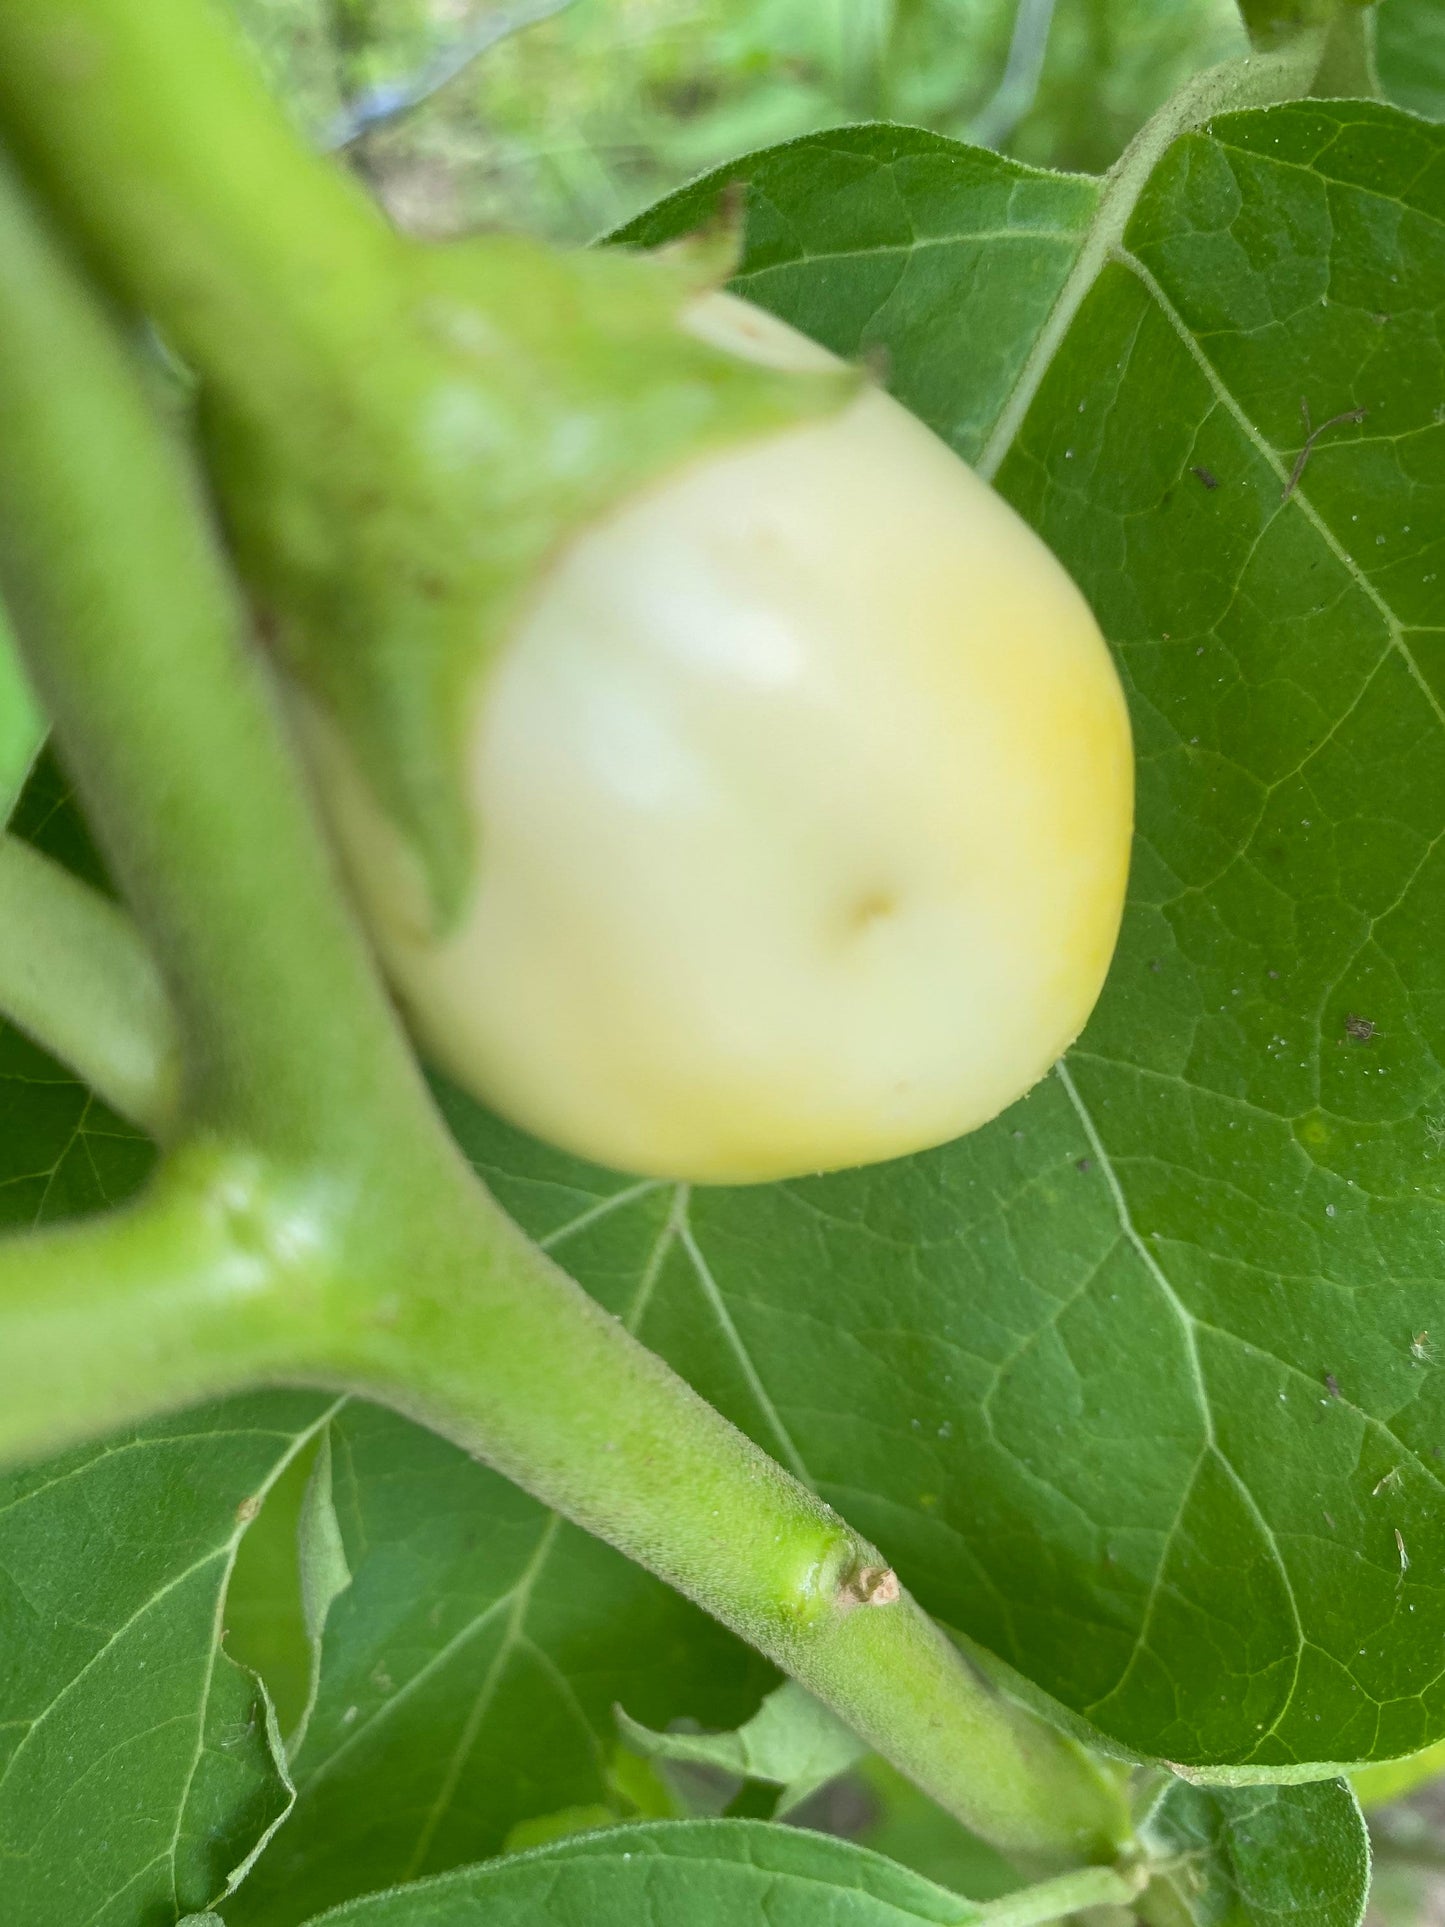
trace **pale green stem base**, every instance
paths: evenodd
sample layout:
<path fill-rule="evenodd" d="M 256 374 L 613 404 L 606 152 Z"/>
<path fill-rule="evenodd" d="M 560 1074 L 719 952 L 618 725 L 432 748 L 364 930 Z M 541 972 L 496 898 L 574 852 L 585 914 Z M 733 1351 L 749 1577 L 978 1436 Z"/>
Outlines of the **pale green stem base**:
<path fill-rule="evenodd" d="M 119 1211 L 23 1237 L 0 1240 L 0 1460 L 59 1448 L 200 1398 L 233 1392 L 293 1369 L 315 1293 L 295 1291 L 279 1306 L 273 1239 L 258 1234 L 258 1227 L 283 1217 L 273 1196 L 258 1210 L 255 1166 L 189 1151 L 141 1199 Z M 293 1210 L 295 1243 L 304 1245 L 305 1209 Z"/>

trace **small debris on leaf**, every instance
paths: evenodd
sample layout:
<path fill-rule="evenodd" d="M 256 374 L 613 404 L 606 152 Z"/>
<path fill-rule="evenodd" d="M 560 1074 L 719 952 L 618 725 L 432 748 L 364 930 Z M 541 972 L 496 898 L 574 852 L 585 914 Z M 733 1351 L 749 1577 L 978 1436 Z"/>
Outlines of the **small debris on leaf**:
<path fill-rule="evenodd" d="M 1339 413 L 1320 424 L 1318 428 L 1311 428 L 1308 404 L 1306 398 L 1301 398 L 1301 408 L 1307 432 L 1307 436 L 1282 491 L 1282 500 L 1287 502 L 1297 487 L 1318 439 L 1331 428 L 1346 423 L 1358 423 L 1365 419 L 1368 411 L 1361 407 Z"/>

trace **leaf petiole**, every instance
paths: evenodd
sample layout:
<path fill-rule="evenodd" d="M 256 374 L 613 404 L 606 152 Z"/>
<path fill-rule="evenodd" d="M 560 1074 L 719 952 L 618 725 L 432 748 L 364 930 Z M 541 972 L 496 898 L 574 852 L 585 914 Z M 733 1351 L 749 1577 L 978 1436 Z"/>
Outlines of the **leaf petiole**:
<path fill-rule="evenodd" d="M 179 1104 L 180 1060 L 169 1001 L 149 951 L 128 915 L 118 906 L 17 837 L 0 834 L 0 1011 L 46 1050 L 70 1067 L 115 1110 L 161 1140 L 169 1136 Z"/>
<path fill-rule="evenodd" d="M 1128 1867 L 1099 1866 L 1080 1869 L 1000 1897 L 967 1917 L 968 1927 L 1031 1927 L 1077 1914 L 1094 1907 L 1127 1906 L 1141 1895 L 1150 1875 L 1146 1863 Z"/>

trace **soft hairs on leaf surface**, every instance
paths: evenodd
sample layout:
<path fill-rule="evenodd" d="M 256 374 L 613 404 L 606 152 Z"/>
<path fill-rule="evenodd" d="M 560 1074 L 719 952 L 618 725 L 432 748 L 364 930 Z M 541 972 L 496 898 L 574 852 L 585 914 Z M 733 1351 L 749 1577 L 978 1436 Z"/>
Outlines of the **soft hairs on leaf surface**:
<path fill-rule="evenodd" d="M 1166 1796 L 1148 1829 L 1155 1851 L 1178 1857 L 1173 1866 L 1158 1878 L 1150 1896 L 1150 1919 L 1161 1927 L 1250 1927 L 1268 1920 L 1278 1927 L 1358 1927 L 1367 1903 L 1370 1881 L 1370 1845 L 1359 1807 L 1345 1782 L 1329 1782 L 1294 1787 L 1206 1788 L 1175 1785 Z"/>

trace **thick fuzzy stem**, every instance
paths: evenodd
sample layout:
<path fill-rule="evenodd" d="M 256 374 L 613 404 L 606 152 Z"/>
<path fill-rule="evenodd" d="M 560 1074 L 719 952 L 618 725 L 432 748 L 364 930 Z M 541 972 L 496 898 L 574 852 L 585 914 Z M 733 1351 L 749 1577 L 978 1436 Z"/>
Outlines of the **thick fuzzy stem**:
<path fill-rule="evenodd" d="M 184 1155 L 142 1199 L 120 1211 L 0 1242 L 0 1461 L 68 1445 L 204 1397 L 234 1392 L 272 1376 L 302 1348 L 301 1332 L 320 1297 L 316 1245 L 304 1235 L 314 1210 L 300 1194 L 286 1203 L 261 1181 L 255 1159 L 224 1158 L 200 1149 Z"/>
<path fill-rule="evenodd" d="M 364 352 L 379 316 L 392 310 L 392 264 L 399 245 L 379 212 L 345 172 L 302 149 L 279 106 L 270 98 L 231 20 L 216 0 L 157 5 L 151 0 L 0 0 L 0 111 L 11 148 L 85 245 L 109 285 L 134 307 L 153 313 L 182 355 L 232 399 L 278 415 L 312 404 L 316 373 L 344 353 Z"/>
<path fill-rule="evenodd" d="M 698 1397 L 498 1215 L 468 1187 L 429 1206 L 430 1239 L 407 1254 L 404 1290 L 392 1266 L 365 1263 L 364 1253 L 384 1249 L 385 1226 L 355 1232 L 357 1255 L 336 1337 L 346 1368 L 332 1383 L 358 1387 L 428 1423 L 672 1584 L 777 1662 L 950 1811 L 1003 1849 L 1061 1864 L 1112 1858 L 1129 1829 L 1117 1775 L 1033 1715 L 1007 1700 L 964 1659 L 902 1587 L 882 1554 Z"/>
<path fill-rule="evenodd" d="M 246 617 L 209 531 L 184 455 L 155 419 L 124 348 L 7 173 L 0 176 L 0 574 L 34 680 L 119 883 L 133 906 L 170 989 L 186 1068 L 188 1109 L 294 1153 L 334 1139 L 349 1119 L 426 1114 L 420 1084 L 337 890 L 259 657 L 245 646 Z"/>

